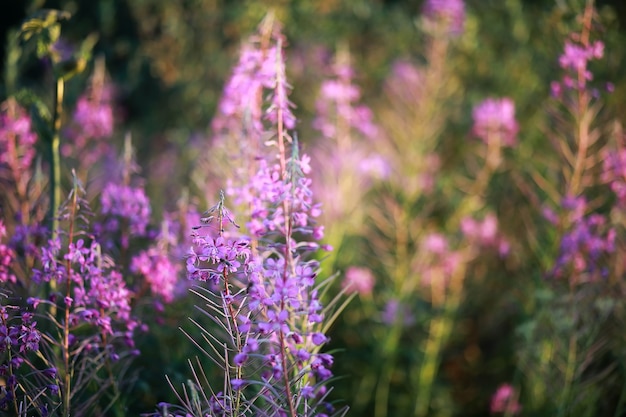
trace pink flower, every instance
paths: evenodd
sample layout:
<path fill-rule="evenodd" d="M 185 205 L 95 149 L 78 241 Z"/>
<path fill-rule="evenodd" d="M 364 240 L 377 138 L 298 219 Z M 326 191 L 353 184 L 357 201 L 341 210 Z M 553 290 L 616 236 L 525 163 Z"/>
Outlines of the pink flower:
<path fill-rule="evenodd" d="M 436 233 L 432 233 L 427 235 L 424 239 L 422 243 L 424 250 L 430 253 L 435 254 L 441 255 L 445 254 L 448 250 L 448 243 L 446 239 L 442 234 Z"/>
<path fill-rule="evenodd" d="M 347 269 L 343 283 L 343 288 L 347 288 L 358 293 L 363 296 L 371 295 L 375 281 L 375 277 L 370 269 L 362 267 L 351 267 Z"/>
<path fill-rule="evenodd" d="M 513 100 L 509 98 L 504 98 L 498 99 L 490 98 L 485 100 L 475 107 L 472 114 L 474 122 L 473 133 L 486 143 L 498 139 L 501 145 L 508 146 L 514 146 L 516 143 L 516 136 L 519 130 L 519 127 L 515 119 L 515 106 Z"/>
<path fill-rule="evenodd" d="M 423 10 L 424 15 L 429 22 L 441 24 L 444 29 L 451 35 L 459 35 L 463 33 L 465 20 L 465 6 L 463 0 L 427 0 L 424 5 Z"/>
<path fill-rule="evenodd" d="M 508 384 L 503 384 L 496 391 L 491 400 L 491 413 L 498 413 L 517 414 L 521 410 L 521 406 L 517 401 L 517 394 L 512 386 Z"/>

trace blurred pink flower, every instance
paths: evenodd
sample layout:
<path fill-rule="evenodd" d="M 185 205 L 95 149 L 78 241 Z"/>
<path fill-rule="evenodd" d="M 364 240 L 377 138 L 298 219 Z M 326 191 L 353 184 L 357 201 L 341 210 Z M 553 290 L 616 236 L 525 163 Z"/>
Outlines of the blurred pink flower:
<path fill-rule="evenodd" d="M 503 146 L 514 146 L 516 143 L 516 136 L 519 130 L 519 126 L 515 119 L 515 106 L 513 100 L 509 98 L 503 98 L 499 99 L 489 98 L 474 107 L 472 115 L 474 121 L 473 134 L 487 143 L 497 138 Z"/>
<path fill-rule="evenodd" d="M 505 256 L 508 254 L 510 247 L 508 243 L 498 232 L 498 221 L 495 215 L 489 212 L 482 221 L 478 221 L 470 217 L 464 217 L 461 221 L 461 231 L 467 239 L 474 242 L 479 245 L 485 247 L 496 248 L 501 256 Z"/>
<path fill-rule="evenodd" d="M 375 277 L 370 269 L 362 267 L 351 267 L 346 270 L 345 277 L 342 286 L 361 295 L 366 296 L 371 294 L 375 283 Z"/>
<path fill-rule="evenodd" d="M 35 146 L 37 139 L 37 135 L 32 131 L 30 115 L 13 100 L 8 100 L 2 104 L 0 110 L 0 168 L 7 167 L 16 182 L 20 182 L 22 177 L 25 181 L 29 178 L 25 174 L 30 168 L 36 153 Z"/>
<path fill-rule="evenodd" d="M 441 255 L 445 254 L 448 250 L 448 243 L 446 239 L 442 234 L 436 233 L 429 233 L 424 239 L 422 243 L 424 250 L 431 253 Z"/>
<path fill-rule="evenodd" d="M 446 32 L 452 35 L 459 35 L 463 33 L 465 20 L 465 5 L 463 0 L 427 0 L 424 4 L 423 13 L 430 24 L 431 23 L 442 24 Z"/>
<path fill-rule="evenodd" d="M 587 82 L 593 80 L 593 74 L 588 68 L 588 62 L 594 59 L 601 59 L 604 55 L 604 44 L 600 41 L 596 41 L 585 45 L 575 41 L 565 41 L 563 54 L 559 58 L 559 65 L 565 72 L 561 81 L 554 81 L 551 85 L 552 95 L 556 98 L 560 98 L 563 88 L 568 89 L 583 90 L 586 86 Z"/>
<path fill-rule="evenodd" d="M 498 413 L 517 414 L 521 409 L 521 407 L 517 400 L 517 394 L 512 386 L 508 384 L 502 384 L 497 390 L 492 397 L 491 402 L 491 413 Z"/>

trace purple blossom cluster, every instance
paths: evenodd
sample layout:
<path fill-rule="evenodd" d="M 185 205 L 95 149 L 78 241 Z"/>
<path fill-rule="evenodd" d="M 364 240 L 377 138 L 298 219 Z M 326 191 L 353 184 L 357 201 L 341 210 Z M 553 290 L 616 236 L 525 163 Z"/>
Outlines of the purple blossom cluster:
<path fill-rule="evenodd" d="M 294 106 L 287 98 L 290 88 L 286 80 L 282 46 L 283 36 L 276 30 L 268 36 L 275 44 L 265 50 L 256 38 L 251 39 L 242 48 L 238 62 L 224 89 L 222 97 L 218 106 L 218 111 L 212 123 L 212 129 L 220 135 L 226 132 L 239 132 L 243 126 L 245 130 L 256 138 L 265 130 L 263 120 L 266 119 L 273 123 L 281 122 L 285 128 L 291 129 L 295 128 L 296 119 L 291 110 Z M 271 90 L 269 104 L 264 107 L 263 95 L 266 90 Z"/>
<path fill-rule="evenodd" d="M 81 239 L 69 244 L 65 252 L 59 238 L 49 241 L 47 247 L 42 248 L 41 260 L 42 268 L 34 271 L 33 279 L 37 282 L 55 282 L 60 291 L 52 296 L 52 300 L 31 299 L 30 303 L 36 306 L 42 303 L 60 302 L 63 308 L 69 311 L 67 326 L 74 329 L 83 324 L 89 324 L 97 327 L 103 337 L 100 342 L 105 343 L 105 335 L 122 336 L 128 347 L 134 347 L 133 332 L 138 323 L 131 313 L 131 298 L 133 294 L 128 290 L 121 274 L 115 270 L 113 262 L 102 254 L 101 246 L 95 241 L 87 242 Z"/>
<path fill-rule="evenodd" d="M 321 86 L 319 96 L 316 102 L 316 116 L 313 122 L 313 127 L 321 133 L 323 137 L 335 140 L 341 135 L 347 133 L 340 131 L 338 120 L 346 124 L 345 128 L 353 130 L 357 132 L 367 139 L 374 140 L 379 130 L 373 121 L 373 115 L 368 106 L 358 104 L 361 98 L 361 90 L 353 84 L 354 70 L 348 63 L 338 62 L 333 67 L 333 77 L 324 81 Z"/>
<path fill-rule="evenodd" d="M 566 278 L 577 283 L 592 281 L 605 277 L 608 273 L 607 269 L 602 267 L 603 259 L 615 251 L 616 231 L 607 222 L 606 218 L 602 215 L 595 213 L 587 215 L 585 212 L 587 205 L 583 197 L 576 198 L 565 198 L 562 204 L 567 213 L 566 220 L 566 230 L 561 239 L 558 256 L 551 275 L 557 278 Z"/>
<path fill-rule="evenodd" d="M 330 77 L 322 82 L 316 104 L 316 114 L 312 124 L 313 128 L 320 132 L 323 139 L 313 152 L 313 165 L 321 177 L 321 181 L 317 183 L 314 189 L 315 193 L 325 207 L 325 219 L 332 219 L 338 221 L 345 221 L 347 216 L 358 203 L 359 198 L 354 191 L 364 194 L 375 183 L 388 177 L 391 170 L 389 162 L 375 149 L 380 130 L 373 119 L 373 114 L 369 107 L 361 103 L 361 90 L 354 82 L 355 73 L 349 61 L 348 52 L 342 51 L 337 54 Z"/>
<path fill-rule="evenodd" d="M 422 285 L 435 286 L 443 288 L 447 287 L 455 271 L 460 267 L 462 260 L 462 255 L 457 251 L 451 249 L 447 238 L 443 235 L 439 233 L 429 233 L 423 239 L 420 245 L 420 249 L 425 256 L 416 258 L 416 262 L 412 269 L 422 276 Z"/>
<path fill-rule="evenodd" d="M 327 342 L 327 337 L 317 329 L 323 319 L 322 308 L 317 291 L 313 289 L 318 265 L 317 261 L 306 261 L 301 257 L 320 246 L 312 242 L 273 242 L 267 249 L 269 254 L 259 255 L 259 251 L 251 249 L 251 241 L 246 238 L 228 237 L 221 231 L 215 236 L 209 227 L 199 227 L 194 232 L 194 246 L 187 255 L 187 270 L 190 278 L 200 281 L 209 281 L 213 288 L 225 288 L 222 292 L 226 303 L 242 313 L 236 315 L 238 333 L 245 335 L 241 348 L 233 355 L 233 365 L 241 368 L 253 364 L 265 385 L 282 385 L 295 374 L 301 378 L 306 374 L 309 380 L 324 381 L 332 376 L 330 369 L 333 361 L 331 355 L 317 353 L 318 347 Z M 316 234 L 310 224 L 309 205 L 303 205 L 302 198 L 293 193 L 281 196 L 288 200 L 292 220 L 281 220 L 273 231 L 267 230 L 263 237 L 269 237 L 273 232 L 286 233 L 290 224 L 296 225 L 299 232 L 315 240 Z M 299 383 L 298 389 L 301 397 L 307 399 L 325 395 L 325 387 Z M 233 388 L 238 390 L 253 382 L 254 375 L 244 375 L 231 380 Z M 220 211 L 218 222 L 234 222 L 229 211 L 222 206 L 213 209 L 210 213 Z M 264 389 L 262 395 L 274 402 L 280 400 L 272 390 Z M 280 207 L 284 201 L 276 200 L 275 204 Z M 235 287 L 236 293 L 231 292 L 230 285 Z M 291 261 L 289 254 L 297 257 Z M 308 194 L 305 187 L 303 194 Z"/>
<path fill-rule="evenodd" d="M 148 285 L 153 295 L 160 297 L 167 303 L 173 302 L 176 292 L 176 286 L 181 268 L 179 264 L 173 263 L 169 257 L 163 251 L 156 247 L 152 247 L 142 251 L 133 257 L 130 268 L 132 272 L 143 277 L 145 281 Z"/>
<path fill-rule="evenodd" d="M 562 96 L 563 89 L 572 90 L 582 90 L 586 89 L 587 83 L 593 80 L 593 74 L 588 68 L 588 64 L 591 60 L 603 58 L 604 52 L 604 44 L 600 41 L 581 43 L 573 39 L 570 41 L 566 41 L 563 53 L 559 58 L 559 65 L 565 72 L 561 81 L 553 81 L 551 84 L 552 95 L 558 98 Z"/>
<path fill-rule="evenodd" d="M 61 147 L 62 154 L 66 157 L 73 157 L 80 161 L 81 166 L 90 167 L 105 155 L 109 155 L 113 149 L 108 139 L 112 136 L 114 128 L 114 114 L 113 103 L 114 89 L 112 85 L 104 80 L 104 68 L 93 75 L 89 91 L 81 95 L 76 104 L 72 119 L 72 123 L 67 132 L 68 141 L 64 141 Z"/>
<path fill-rule="evenodd" d="M 151 212 L 151 205 L 143 187 L 136 187 L 128 185 L 123 185 L 112 182 L 106 185 L 103 190 L 101 196 L 101 211 L 103 215 L 108 216 L 103 225 L 104 232 L 117 232 L 122 230 L 127 227 L 131 237 L 142 237 L 147 235 Z M 122 242 L 122 247 L 128 247 L 128 235 Z"/>
<path fill-rule="evenodd" d="M 160 230 L 149 247 L 133 255 L 130 264 L 130 271 L 142 278 L 140 286 L 135 292 L 143 294 L 144 288 L 148 287 L 152 295 L 166 303 L 171 303 L 176 297 L 181 295 L 188 289 L 186 285 L 185 274 L 179 260 L 186 256 L 192 241 L 186 232 L 186 225 L 200 223 L 200 217 L 193 206 L 182 209 L 176 216 L 165 212 Z M 183 237 L 183 227 L 185 232 Z"/>
<path fill-rule="evenodd" d="M 473 134 L 488 144 L 496 144 L 499 146 L 514 146 L 517 141 L 516 137 L 519 130 L 518 124 L 515 118 L 515 106 L 513 100 L 509 98 L 488 98 L 474 107 L 472 114 L 474 123 L 473 128 Z"/>
<path fill-rule="evenodd" d="M 319 226 L 307 229 L 312 220 L 321 214 L 321 205 L 313 201 L 311 187 L 311 179 L 301 176 L 295 176 L 288 181 L 283 180 L 280 164 L 274 164 L 270 169 L 263 159 L 260 163 L 260 168 L 236 197 L 236 203 L 241 204 L 247 204 L 250 209 L 250 219 L 246 226 L 251 234 L 257 238 L 278 234 L 286 237 L 291 232 L 302 232 L 318 240 L 323 237 L 323 227 Z M 295 169 L 305 173 L 310 172 L 310 158 L 304 154 L 300 160 L 289 160 Z M 289 198 L 290 210 L 286 212 L 284 204 L 285 198 Z M 308 242 L 309 249 L 316 249 L 320 246 L 313 242 Z"/>
<path fill-rule="evenodd" d="M 461 221 L 461 231 L 466 238 L 467 239 L 480 247 L 496 249 L 501 256 L 506 256 L 509 252 L 510 246 L 506 239 L 499 234 L 497 217 L 494 214 L 488 213 L 481 222 L 471 217 L 464 217 Z"/>
<path fill-rule="evenodd" d="M 7 298 L 6 294 L 0 294 L 1 299 L 0 308 L 0 381 L 2 382 L 0 396 L 0 410 L 7 410 L 18 400 L 18 395 L 25 394 L 21 390 L 25 389 L 20 383 L 21 368 L 29 359 L 30 354 L 38 351 L 40 347 L 41 335 L 37 328 L 37 324 L 32 313 L 26 311 L 19 307 L 9 304 L 4 304 Z M 38 373 L 45 379 L 46 384 L 41 388 L 37 388 L 40 395 L 45 392 L 55 395 L 58 391 L 58 386 L 53 382 L 57 371 L 53 368 Z"/>
<path fill-rule="evenodd" d="M 463 0 L 427 0 L 424 4 L 422 11 L 425 17 L 430 24 L 440 26 L 443 31 L 448 34 L 457 36 L 462 34 L 464 32 L 465 16 L 465 5 Z"/>
<path fill-rule="evenodd" d="M 622 209 L 626 207 L 626 149 L 621 148 L 615 151 L 606 152 L 603 161 L 603 171 L 601 177 L 602 181 L 609 185 L 617 199 L 617 206 Z"/>
<path fill-rule="evenodd" d="M 2 242 L 7 235 L 6 228 L 2 219 L 0 219 L 0 282 L 5 283 L 16 283 L 17 279 L 11 269 L 11 263 L 15 257 L 15 253 L 13 249 L 4 243 Z"/>
<path fill-rule="evenodd" d="M 25 187 L 24 181 L 28 181 L 31 175 L 26 175 L 30 170 L 34 158 L 36 154 L 35 144 L 38 139 L 31 126 L 31 120 L 27 112 L 23 109 L 13 100 L 8 100 L 0 105 L 0 179 L 6 178 L 18 185 L 18 187 Z"/>
<path fill-rule="evenodd" d="M 282 35 L 276 30 L 259 35 L 271 44 L 262 47 L 257 37 L 243 48 L 239 63 L 225 88 L 219 111 L 213 126 L 218 132 L 250 132 L 239 142 L 249 154 L 253 148 L 254 156 L 241 171 L 240 183 L 230 182 L 227 192 L 246 213 L 246 229 L 249 235 L 233 234 L 223 226 L 230 224 L 238 227 L 231 212 L 225 207 L 223 193 L 218 203 L 204 214 L 202 222 L 193 232 L 193 245 L 187 255 L 187 271 L 190 278 L 207 284 L 218 298 L 215 320 L 222 323 L 230 335 L 232 352 L 225 359 L 232 363 L 228 377 L 228 393 L 213 398 L 217 404 L 234 407 L 241 392 L 254 385 L 265 404 L 258 415 L 322 415 L 316 410 L 328 391 L 323 382 L 331 377 L 332 356 L 318 351 L 329 340 L 321 331 L 325 314 L 314 282 L 320 265 L 309 256 L 322 247 L 319 242 L 325 230 L 314 221 L 321 213 L 320 205 L 313 199 L 310 158 L 306 155 L 300 155 L 297 141 L 287 133 L 296 123 L 288 96 L 290 88 L 285 78 Z M 258 407 L 252 399 L 250 409 Z"/>

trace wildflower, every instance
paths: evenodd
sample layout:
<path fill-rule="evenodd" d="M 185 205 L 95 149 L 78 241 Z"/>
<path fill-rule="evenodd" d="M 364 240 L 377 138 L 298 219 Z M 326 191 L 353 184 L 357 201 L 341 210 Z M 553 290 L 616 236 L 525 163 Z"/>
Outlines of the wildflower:
<path fill-rule="evenodd" d="M 600 41 L 591 42 L 584 44 L 573 40 L 565 42 L 563 54 L 559 57 L 559 65 L 565 72 L 561 81 L 555 81 L 550 85 L 554 97 L 559 98 L 563 90 L 582 90 L 586 88 L 587 82 L 593 80 L 593 74 L 588 68 L 589 61 L 602 58 L 604 54 L 604 44 Z"/>
<path fill-rule="evenodd" d="M 512 386 L 508 384 L 504 384 L 499 387 L 492 397 L 490 409 L 492 413 L 518 414 L 521 410 L 521 406 L 517 401 L 517 394 Z"/>
<path fill-rule="evenodd" d="M 497 249 L 501 256 L 507 255 L 509 250 L 509 244 L 498 232 L 498 222 L 496 216 L 489 212 L 482 221 L 478 221 L 470 217 L 464 217 L 461 221 L 461 230 L 467 239 L 483 247 L 493 248 Z"/>
<path fill-rule="evenodd" d="M 616 230 L 608 225 L 605 217 L 599 214 L 585 215 L 584 210 L 587 204 L 583 198 L 570 198 L 564 200 L 563 207 L 568 211 L 566 221 L 566 229 L 561 239 L 558 256 L 551 275 L 555 277 L 561 277 L 571 274 L 571 278 L 579 282 L 583 282 L 597 279 L 609 272 L 601 267 L 603 257 L 613 253 L 615 249 Z"/>
<path fill-rule="evenodd" d="M 387 325 L 394 325 L 399 318 L 404 326 L 412 326 L 415 322 L 415 317 L 406 306 L 402 304 L 396 299 L 388 300 L 383 311 L 381 315 L 382 322 Z"/>
<path fill-rule="evenodd" d="M 465 5 L 463 0 L 427 0 L 424 4 L 422 12 L 427 20 L 431 25 L 441 25 L 441 29 L 445 32 L 451 35 L 457 36 L 463 33 L 465 20 Z"/>
<path fill-rule="evenodd" d="M 77 159 L 82 167 L 90 167 L 105 155 L 110 155 L 112 148 L 110 142 L 106 140 L 112 136 L 114 127 L 114 111 L 112 102 L 114 98 L 114 88 L 107 78 L 105 69 L 104 61 L 96 61 L 94 73 L 91 78 L 87 92 L 82 94 L 78 99 L 73 115 L 71 124 L 66 134 L 69 140 L 64 142 L 61 147 L 62 154 L 67 157 L 71 156 Z"/>
<path fill-rule="evenodd" d="M 151 213 L 151 208 L 149 200 L 142 187 L 134 187 L 110 183 L 105 186 L 101 196 L 102 214 L 110 216 L 104 224 L 104 230 L 111 232 L 119 231 L 121 221 L 127 222 L 131 236 L 138 237 L 146 236 Z M 123 242 L 126 247 L 128 242 Z"/>
<path fill-rule="evenodd" d="M 620 149 L 616 151 L 606 152 L 603 159 L 603 170 L 601 178 L 604 182 L 608 184 L 615 195 L 617 199 L 617 205 L 621 208 L 626 207 L 626 149 Z"/>
<path fill-rule="evenodd" d="M 148 249 L 140 252 L 132 258 L 131 264 L 130 268 L 132 272 L 142 276 L 148 284 L 153 294 L 162 297 L 166 303 L 173 301 L 175 293 L 175 286 L 179 276 L 180 266 L 176 263 L 172 263 L 168 256 L 164 254 L 156 247 L 152 247 Z"/>
<path fill-rule="evenodd" d="M 375 281 L 375 277 L 370 269 L 361 267 L 349 267 L 345 274 L 345 279 L 343 283 L 343 287 L 356 292 L 363 296 L 367 296 L 371 295 Z"/>
<path fill-rule="evenodd" d="M 0 282 L 7 283 L 16 283 L 17 279 L 13 273 L 11 269 L 11 264 L 15 256 L 15 252 L 7 245 L 1 242 L 1 239 L 6 236 L 6 228 L 2 219 L 0 219 Z"/>
<path fill-rule="evenodd" d="M 497 141 L 502 146 L 514 146 L 516 143 L 516 136 L 519 130 L 519 127 L 515 119 L 515 106 L 513 101 L 509 98 L 505 98 L 497 99 L 489 98 L 480 103 L 474 108 L 472 113 L 474 122 L 473 131 L 474 135 L 481 139 L 486 143 L 493 141 Z"/>
<path fill-rule="evenodd" d="M 35 145 L 38 138 L 32 128 L 31 121 L 28 113 L 13 100 L 8 100 L 0 105 L 0 178 L 8 177 L 8 179 L 17 186 L 21 193 L 25 193 L 25 187 L 31 176 L 26 174 L 30 169 L 36 153 Z"/>

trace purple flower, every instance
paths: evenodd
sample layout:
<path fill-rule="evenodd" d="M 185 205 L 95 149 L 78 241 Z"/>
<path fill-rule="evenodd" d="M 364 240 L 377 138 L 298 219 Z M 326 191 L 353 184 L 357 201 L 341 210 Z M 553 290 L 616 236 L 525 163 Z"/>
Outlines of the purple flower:
<path fill-rule="evenodd" d="M 0 283 L 1 282 L 17 283 L 17 278 L 13 273 L 11 267 L 12 262 L 15 257 L 15 252 L 10 247 L 5 244 L 1 242 L 6 235 L 6 229 L 4 223 L 2 219 L 0 219 Z"/>
<path fill-rule="evenodd" d="M 88 91 L 79 97 L 74 111 L 72 121 L 66 133 L 67 141 L 62 142 L 61 151 L 64 156 L 75 158 L 83 168 L 89 168 L 104 156 L 111 156 L 113 147 L 108 139 L 113 135 L 114 123 L 114 112 L 113 108 L 114 88 L 106 76 L 104 65 L 97 65 L 91 80 Z"/>
<path fill-rule="evenodd" d="M 352 129 L 367 139 L 375 139 L 380 129 L 374 124 L 372 111 L 366 106 L 358 104 L 361 96 L 360 89 L 352 83 L 353 73 L 352 67 L 345 63 L 337 62 L 334 67 L 334 77 L 322 83 L 319 96 L 316 102 L 316 117 L 313 122 L 313 127 L 319 131 L 326 138 L 334 140 L 343 140 L 339 137 L 350 133 L 338 130 L 341 123 L 345 123 L 348 129 Z"/>
<path fill-rule="evenodd" d="M 146 236 L 151 213 L 151 209 L 150 202 L 142 187 L 134 187 L 109 183 L 104 188 L 101 195 L 102 214 L 107 215 L 112 217 L 104 224 L 104 229 L 110 232 L 118 231 L 119 227 L 118 219 L 122 219 L 128 223 L 129 230 L 132 236 L 139 237 Z"/>
<path fill-rule="evenodd" d="M 498 220 L 492 213 L 488 213 L 482 221 L 478 221 L 473 218 L 468 216 L 463 218 L 461 221 L 461 230 L 462 232 L 468 240 L 486 248 L 496 248 L 502 256 L 508 255 L 509 246 L 508 242 L 502 237 L 500 235 L 498 231 Z"/>
<path fill-rule="evenodd" d="M 514 146 L 516 143 L 516 136 L 519 130 L 519 127 L 515 119 L 515 106 L 513 101 L 509 98 L 505 98 L 499 99 L 489 98 L 480 103 L 474 108 L 472 113 L 474 122 L 473 131 L 474 135 L 481 138 L 486 144 L 497 140 L 500 146 Z"/>
<path fill-rule="evenodd" d="M 18 105 L 15 101 L 10 99 L 4 102 L 0 105 L 0 168 L 1 178 L 5 175 L 9 175 L 9 180 L 17 186 L 18 190 L 24 190 L 28 182 L 31 177 L 29 173 L 36 151 L 35 146 L 37 139 L 37 135 L 32 130 L 30 117 L 27 112 Z M 6 170 L 6 173 L 1 172 Z"/>
<path fill-rule="evenodd" d="M 394 325 L 399 318 L 403 326 L 412 326 L 415 322 L 415 318 L 408 308 L 402 304 L 398 300 L 392 299 L 387 302 L 383 311 L 381 317 L 383 323 L 389 325 Z"/>
<path fill-rule="evenodd" d="M 430 24 L 439 26 L 443 31 L 448 33 L 451 35 L 459 35 L 463 33 L 465 20 L 465 5 L 463 0 L 426 0 L 423 7 L 423 13 L 425 17 Z"/>
<path fill-rule="evenodd" d="M 577 282 L 584 282 L 596 280 L 604 276 L 606 272 L 602 266 L 604 258 L 615 251 L 616 231 L 608 223 L 604 216 L 597 214 L 584 215 L 584 210 L 586 203 L 582 197 L 574 199 L 565 199 L 563 206 L 568 211 L 565 225 L 566 229 L 561 239 L 559 253 L 551 275 L 557 278 L 568 276 Z"/>
<path fill-rule="evenodd" d="M 604 54 L 604 45 L 601 41 L 597 41 L 586 44 L 582 44 L 577 41 L 565 41 L 563 54 L 559 58 L 559 65 L 566 72 L 560 82 L 554 81 L 551 85 L 551 89 L 554 97 L 560 98 L 563 90 L 582 90 L 586 88 L 587 82 L 593 80 L 593 75 L 588 68 L 588 62 L 592 60 L 602 58 Z"/>
<path fill-rule="evenodd" d="M 179 263 L 172 263 L 169 258 L 156 247 L 151 248 L 140 252 L 132 258 L 130 269 L 134 273 L 143 277 L 150 287 L 153 294 L 161 297 L 167 303 L 172 302 L 175 294 L 175 286 L 178 280 L 179 273 L 181 269 Z"/>

